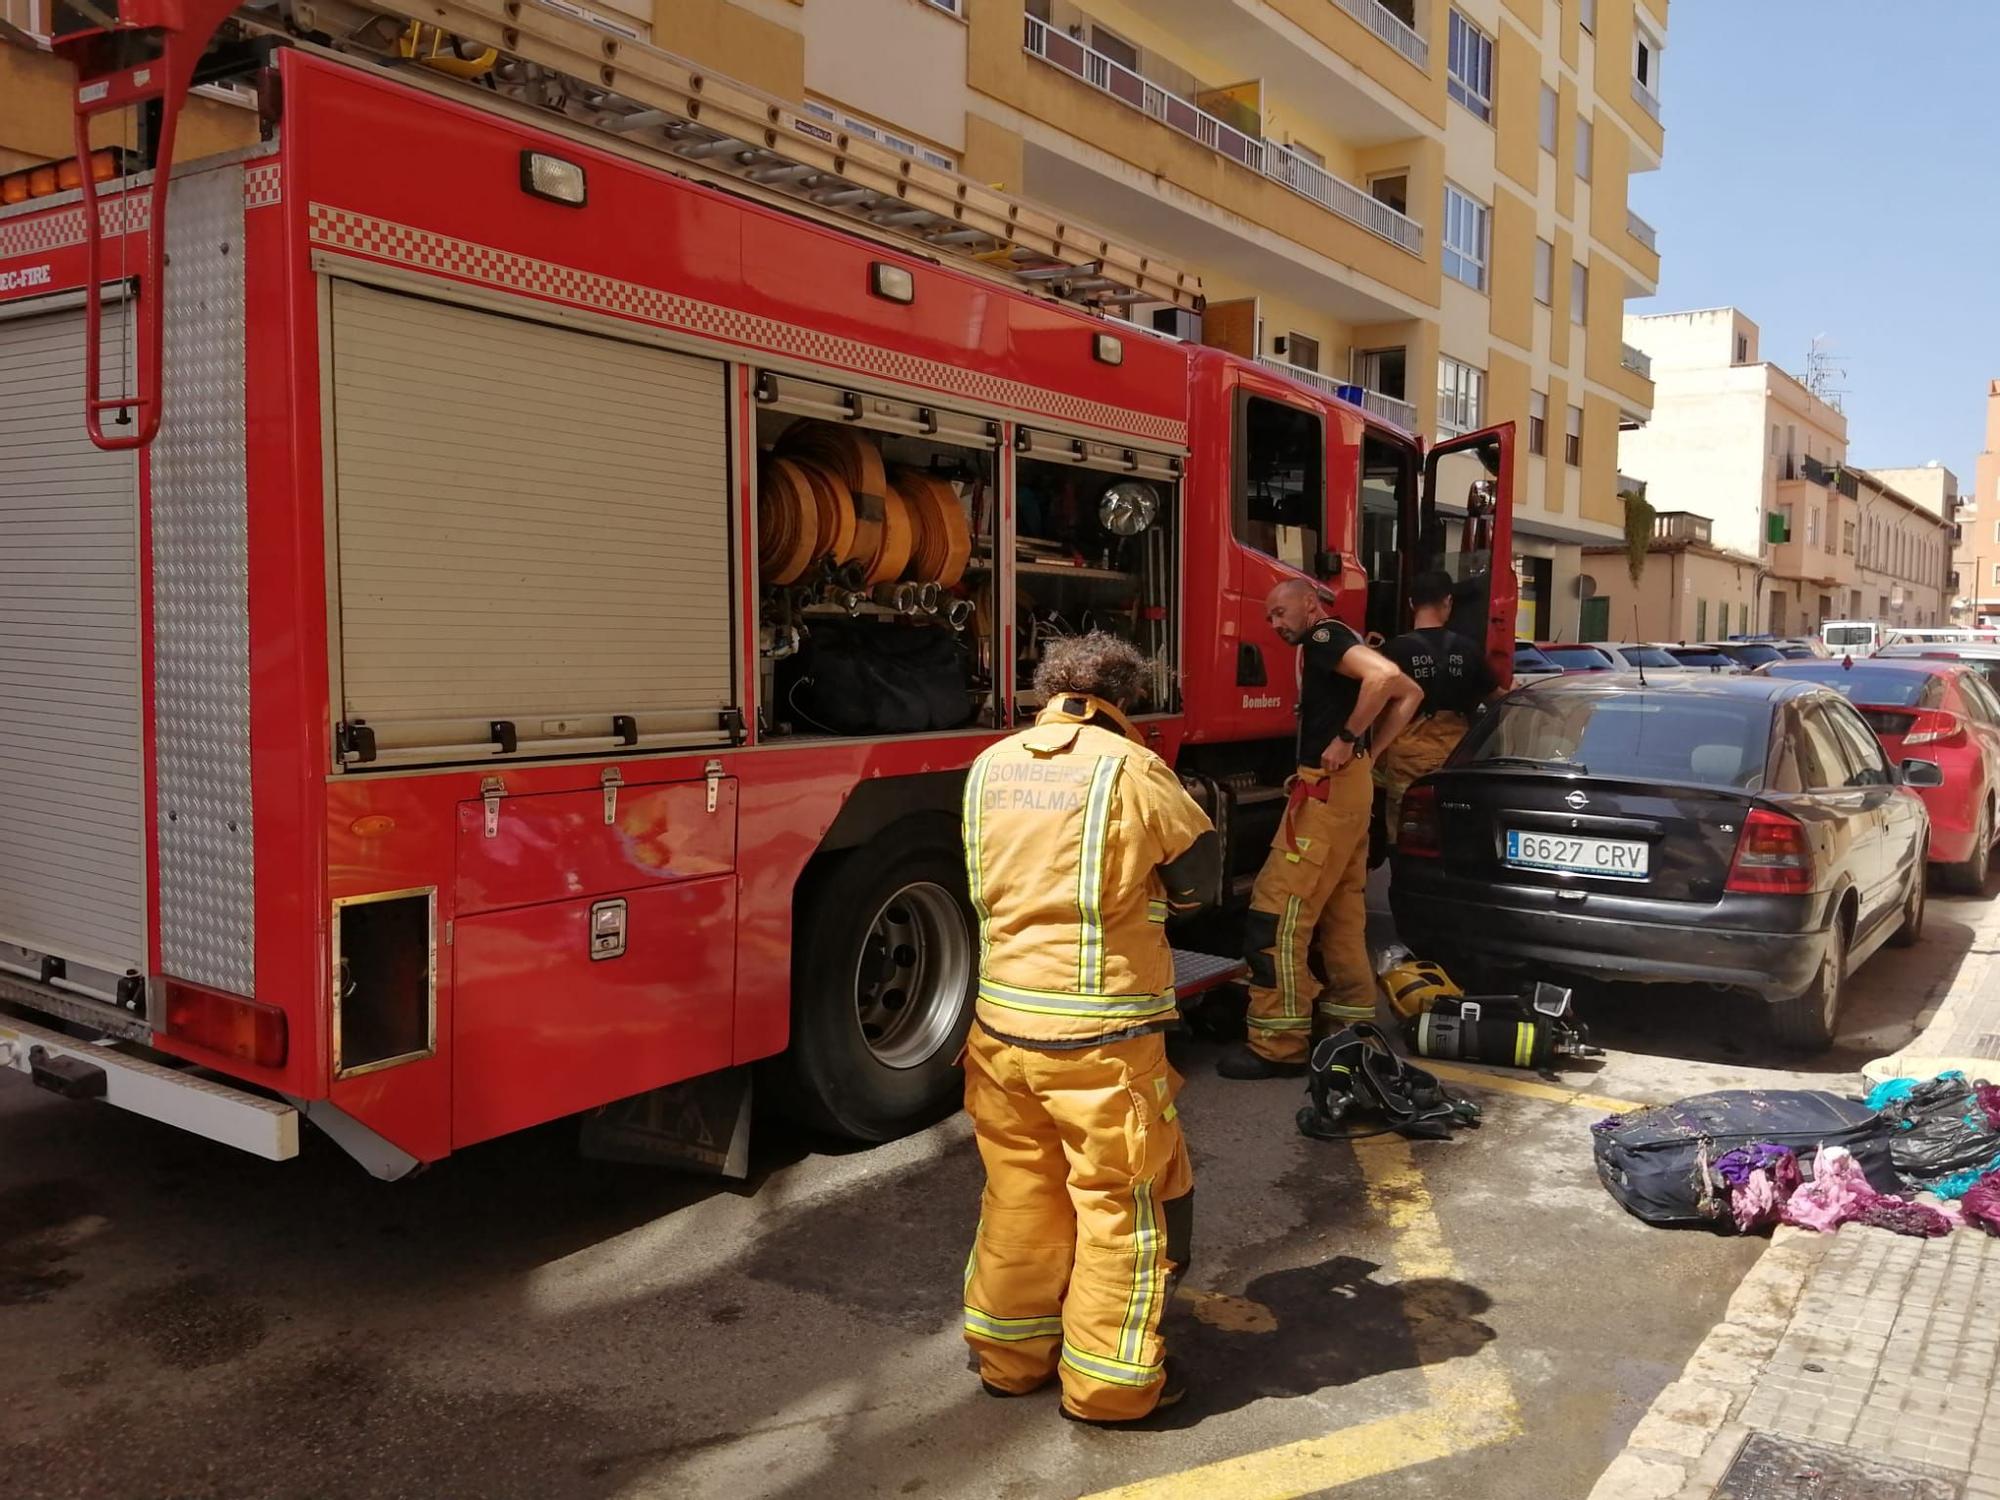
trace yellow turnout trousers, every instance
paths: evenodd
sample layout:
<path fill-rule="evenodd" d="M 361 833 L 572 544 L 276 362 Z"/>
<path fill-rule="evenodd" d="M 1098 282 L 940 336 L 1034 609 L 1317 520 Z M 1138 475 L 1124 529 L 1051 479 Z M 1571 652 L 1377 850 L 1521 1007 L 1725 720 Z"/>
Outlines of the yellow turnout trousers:
<path fill-rule="evenodd" d="M 1293 794 L 1253 890 L 1245 925 L 1245 955 L 1251 971 L 1247 1041 L 1259 1055 L 1276 1062 L 1304 1062 L 1310 1052 L 1316 1001 L 1322 1035 L 1375 1014 L 1375 981 L 1367 954 L 1365 891 L 1373 791 L 1369 759 L 1359 755 L 1335 774 L 1302 768 L 1293 784 Z M 1323 995 L 1309 963 L 1316 945 L 1327 979 Z"/>
<path fill-rule="evenodd" d="M 1441 711 L 1411 723 L 1377 759 L 1376 779 L 1385 789 L 1388 839 L 1392 847 L 1398 835 L 1401 800 L 1410 786 L 1442 765 L 1470 727 L 1464 717 L 1456 712 Z"/>
<path fill-rule="evenodd" d="M 1167 1063 L 1163 1038 L 1157 1033 L 1075 1049 L 1034 1048 L 1003 1040 L 975 1025 L 965 1057 L 966 1103 L 987 1177 L 977 1235 L 965 1273 L 964 1330 L 986 1383 L 1005 1391 L 1025 1394 L 1060 1371 L 1064 1405 L 1075 1415 L 1097 1421 L 1131 1420 L 1151 1413 L 1162 1389 L 1164 1352 L 1159 1330 L 1173 1275 L 1186 1265 L 1193 1174 L 1173 1102 L 1181 1081 Z"/>

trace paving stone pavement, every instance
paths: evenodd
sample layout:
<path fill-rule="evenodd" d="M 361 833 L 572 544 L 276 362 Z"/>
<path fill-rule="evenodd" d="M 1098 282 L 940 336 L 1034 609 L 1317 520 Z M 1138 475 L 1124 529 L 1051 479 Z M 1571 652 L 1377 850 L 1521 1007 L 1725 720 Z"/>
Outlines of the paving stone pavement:
<path fill-rule="evenodd" d="M 1972 1229 L 1925 1241 L 1850 1225 L 1832 1236 L 1782 1228 L 1681 1375 L 1663 1391 L 1591 1492 L 1588 1500 L 1711 1500 L 1747 1438 L 1756 1432 L 1850 1449 L 1954 1483 L 1964 1500 L 2000 1500 L 2000 1241 Z M 1922 1035 L 1898 1056 L 2000 1059 L 2000 901 L 1985 910 L 1952 987 Z"/>

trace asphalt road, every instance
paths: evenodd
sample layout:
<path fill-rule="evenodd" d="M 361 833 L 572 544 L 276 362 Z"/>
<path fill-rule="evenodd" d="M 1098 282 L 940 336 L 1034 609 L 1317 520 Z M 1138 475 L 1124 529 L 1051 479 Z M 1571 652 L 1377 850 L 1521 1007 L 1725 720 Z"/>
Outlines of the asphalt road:
<path fill-rule="evenodd" d="M 1590 1016 L 1612 1055 L 1551 1082 L 1516 1073 L 1472 1085 L 1488 1123 L 1450 1143 L 1315 1143 L 1293 1130 L 1294 1083 L 1226 1084 L 1209 1072 L 1210 1044 L 1176 1044 L 1191 1082 L 1181 1104 L 1199 1170 L 1196 1252 L 1173 1338 L 1198 1380 L 1189 1402 L 1162 1431 L 1105 1433 L 1058 1421 L 1052 1396 L 1000 1402 L 981 1395 L 956 1332 L 959 1281 L 979 1178 L 962 1121 L 874 1151 L 840 1151 L 774 1127 L 760 1132 L 752 1181 L 732 1186 L 575 1160 L 568 1130 L 555 1126 L 467 1152 L 404 1184 L 374 1183 L 319 1139 L 291 1165 L 268 1165 L 108 1109 L 58 1101 L 0 1074 L 0 1487 L 8 1497 L 444 1496 L 998 1497 L 1467 1496 L 1498 1500 L 1581 1496 L 1720 1311 L 1760 1242 L 1646 1229 L 1615 1208 L 1591 1172 L 1588 1129 L 1610 1099 L 1656 1102 L 1705 1088 L 1835 1078 L 1907 1039 L 1943 992 L 1971 940 L 1963 903 L 1936 899 L 1922 947 L 1881 953 L 1858 974 L 1842 1047 L 1807 1074 L 1779 1070 L 1735 1006 L 1683 991 L 1588 997 Z"/>

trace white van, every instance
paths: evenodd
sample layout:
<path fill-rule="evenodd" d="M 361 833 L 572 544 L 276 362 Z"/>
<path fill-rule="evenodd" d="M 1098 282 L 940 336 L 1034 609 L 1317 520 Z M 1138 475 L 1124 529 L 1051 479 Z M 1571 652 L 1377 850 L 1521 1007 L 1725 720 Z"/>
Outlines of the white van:
<path fill-rule="evenodd" d="M 1832 656 L 1860 656 L 1871 654 L 1880 642 L 1881 629 L 1874 621 L 1851 621 L 1829 620 L 1821 623 L 1820 638 Z"/>

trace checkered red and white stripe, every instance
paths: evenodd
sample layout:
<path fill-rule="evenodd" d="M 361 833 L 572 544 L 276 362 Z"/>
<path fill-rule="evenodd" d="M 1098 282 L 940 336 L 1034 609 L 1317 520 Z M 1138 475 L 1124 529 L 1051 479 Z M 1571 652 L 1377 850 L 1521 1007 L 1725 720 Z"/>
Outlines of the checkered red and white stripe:
<path fill-rule="evenodd" d="M 320 246 L 730 343 L 806 359 L 833 369 L 851 371 L 1114 432 L 1174 444 L 1185 443 L 1186 424 L 1001 378 L 978 370 L 915 356 L 699 300 L 314 202 L 308 211 L 311 240 Z"/>
<path fill-rule="evenodd" d="M 244 197 L 246 210 L 275 205 L 282 201 L 282 178 L 280 165 L 274 162 L 266 162 L 247 167 L 244 176 Z"/>
<path fill-rule="evenodd" d="M 57 212 L 0 220 L 0 260 L 55 251 L 86 242 L 84 208 L 79 204 Z M 150 225 L 151 207 L 149 194 L 139 193 L 101 200 L 98 206 L 100 230 L 106 238 L 146 229 Z"/>

